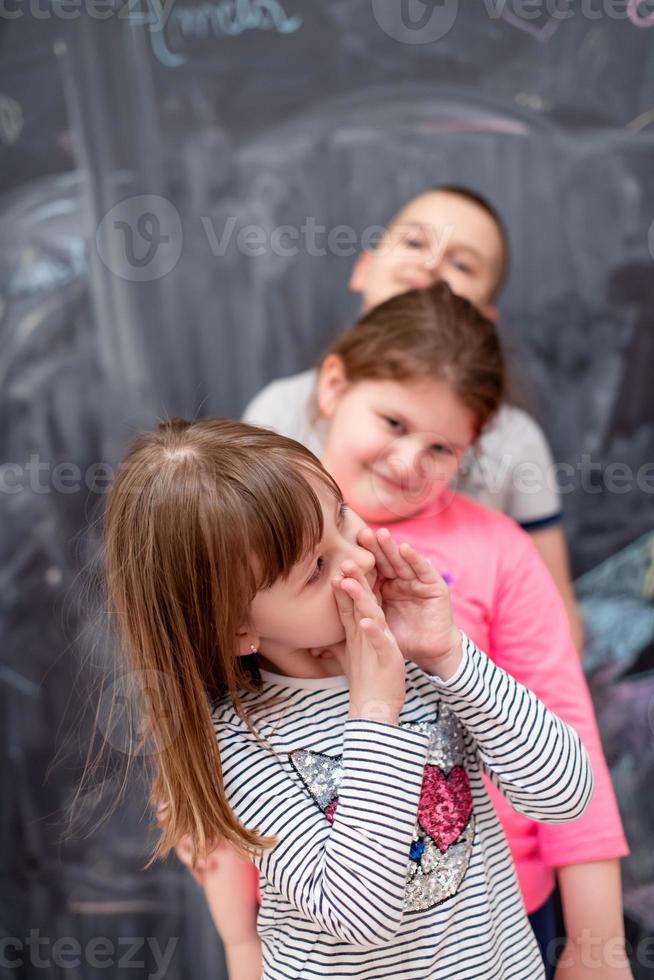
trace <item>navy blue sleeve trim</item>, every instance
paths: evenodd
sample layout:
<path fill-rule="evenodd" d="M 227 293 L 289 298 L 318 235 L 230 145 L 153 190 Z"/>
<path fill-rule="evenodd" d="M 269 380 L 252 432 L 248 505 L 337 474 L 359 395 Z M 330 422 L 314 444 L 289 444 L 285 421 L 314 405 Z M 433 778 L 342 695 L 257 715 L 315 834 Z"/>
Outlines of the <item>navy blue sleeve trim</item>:
<path fill-rule="evenodd" d="M 563 517 L 563 512 L 557 512 L 557 513 L 545 518 L 524 522 L 518 522 L 525 531 L 530 532 L 552 526 L 562 523 Z"/>

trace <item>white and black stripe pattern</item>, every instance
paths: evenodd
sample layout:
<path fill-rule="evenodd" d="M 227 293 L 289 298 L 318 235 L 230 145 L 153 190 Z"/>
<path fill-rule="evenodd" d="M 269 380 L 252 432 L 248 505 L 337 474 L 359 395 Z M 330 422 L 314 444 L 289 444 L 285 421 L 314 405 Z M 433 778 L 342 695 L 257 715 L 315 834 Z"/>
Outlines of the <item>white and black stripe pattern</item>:
<path fill-rule="evenodd" d="M 265 980 L 335 977 L 383 980 L 440 977 L 481 980 L 536 980 L 544 975 L 540 955 L 524 911 L 507 845 L 480 775 L 485 770 L 519 810 L 540 820 L 559 821 L 580 815 L 590 796 L 592 782 L 587 758 L 575 734 L 464 638 L 464 662 L 454 678 L 444 683 L 407 663 L 407 696 L 400 722 L 425 722 L 436 716 L 439 702 L 445 702 L 466 727 L 466 767 L 472 794 L 476 829 L 471 861 L 457 894 L 427 911 L 402 912 L 409 849 L 414 831 L 428 741 L 424 733 L 379 723 L 348 719 L 348 694 L 344 678 L 302 680 L 266 674 L 262 695 L 245 695 L 246 708 L 271 695 L 281 695 L 281 703 L 269 709 L 258 727 L 270 747 L 255 741 L 229 705 L 213 713 L 222 758 L 225 786 L 231 806 L 244 824 L 279 840 L 259 861 L 262 901 L 258 922 L 263 950 Z M 298 748 L 343 759 L 344 771 L 334 821 L 330 824 L 307 790 L 288 757 Z"/>
<path fill-rule="evenodd" d="M 442 699 L 455 713 L 475 740 L 483 769 L 495 785 L 507 798 L 515 810 L 534 820 L 551 823 L 569 821 L 581 815 L 590 801 L 593 787 L 592 771 L 586 752 L 577 734 L 544 705 L 535 695 L 490 661 L 463 633 L 464 661 L 455 678 L 448 682 L 429 678 L 427 682 L 436 683 Z"/>

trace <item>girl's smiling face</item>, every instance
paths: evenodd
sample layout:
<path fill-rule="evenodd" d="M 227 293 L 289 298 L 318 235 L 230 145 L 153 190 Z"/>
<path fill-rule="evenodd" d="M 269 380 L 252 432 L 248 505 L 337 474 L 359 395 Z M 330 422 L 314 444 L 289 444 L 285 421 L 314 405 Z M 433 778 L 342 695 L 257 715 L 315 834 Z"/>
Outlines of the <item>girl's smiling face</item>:
<path fill-rule="evenodd" d="M 428 378 L 403 381 L 387 380 L 364 380 L 348 384 L 340 357 L 332 355 L 323 363 L 318 384 L 318 402 L 322 415 L 328 419 L 329 426 L 322 459 L 323 464 L 339 485 L 348 503 L 366 522 L 383 523 L 410 517 L 443 495 L 456 475 L 463 454 L 477 436 L 475 415 L 451 389 L 446 382 Z"/>
<path fill-rule="evenodd" d="M 363 572 L 372 588 L 377 578 L 374 559 L 371 553 L 357 544 L 356 535 L 366 524 L 324 484 L 311 480 L 321 505 L 324 525 L 322 538 L 316 549 L 295 566 L 286 579 L 278 579 L 270 588 L 257 591 L 251 606 L 249 623 L 241 636 L 240 650 L 242 654 L 249 652 L 250 643 L 259 651 L 260 666 L 288 676 L 308 678 L 342 674 L 338 660 L 326 654 L 316 657 L 316 652 L 340 644 L 344 638 L 344 629 L 338 612 L 331 582 L 333 578 L 340 577 L 343 561 L 354 561 Z"/>

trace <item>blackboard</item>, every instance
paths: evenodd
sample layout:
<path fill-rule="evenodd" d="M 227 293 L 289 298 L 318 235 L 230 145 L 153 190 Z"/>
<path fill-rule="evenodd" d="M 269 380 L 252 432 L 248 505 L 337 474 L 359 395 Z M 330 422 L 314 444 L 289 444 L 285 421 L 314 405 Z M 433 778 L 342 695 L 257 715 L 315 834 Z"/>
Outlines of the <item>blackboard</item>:
<path fill-rule="evenodd" d="M 87 476 L 99 464 L 112 467 L 130 435 L 162 414 L 237 414 L 267 379 L 305 368 L 358 310 L 346 280 L 363 236 L 410 196 L 436 183 L 466 183 L 489 197 L 505 217 L 512 245 L 511 277 L 501 303 L 501 327 L 525 398 L 570 476 L 563 499 L 575 573 L 585 572 L 653 527 L 654 402 L 650 391 L 654 302 L 654 17 L 647 5 L 596 0 L 568 4 L 569 17 L 552 16 L 553 4 L 331 0 L 320 5 L 287 0 L 158 4 L 125 0 L 101 20 L 90 0 L 76 4 L 80 16 L 64 19 L 60 0 L 42 21 L 24 11 L 3 26 L 0 106 L 4 197 L 0 202 L 0 400 L 2 459 L 25 478 L 32 453 L 44 464 L 45 492 L 30 483 L 19 493 L 0 493 L 3 526 L 0 565 L 5 745 L 3 792 L 13 791 L 0 845 L 14 873 L 15 930 L 40 922 L 45 934 L 138 935 L 180 939 L 167 976 L 205 977 L 221 956 L 196 887 L 172 863 L 143 875 L 147 836 L 143 794 L 137 791 L 99 839 L 62 846 L 49 818 L 70 799 L 77 771 L 57 769 L 44 781 L 57 739 L 75 737 L 68 707 L 71 689 L 91 694 L 93 669 L 85 663 L 88 616 L 83 590 L 88 563 L 95 559 L 101 491 Z M 140 257 L 158 230 L 169 239 L 152 266 L 127 263 L 128 241 Z M 80 488 L 68 493 L 54 487 L 56 465 L 76 465 Z M 107 215 L 126 221 L 124 237 L 108 250 L 102 223 Z M 273 246 L 275 229 L 293 228 L 295 251 Z M 328 240 L 338 226 L 350 228 L 354 251 Z M 142 226 L 146 237 L 139 241 L 137 219 L 145 214 L 160 219 Z M 251 227 L 264 243 L 260 250 L 247 245 Z"/>

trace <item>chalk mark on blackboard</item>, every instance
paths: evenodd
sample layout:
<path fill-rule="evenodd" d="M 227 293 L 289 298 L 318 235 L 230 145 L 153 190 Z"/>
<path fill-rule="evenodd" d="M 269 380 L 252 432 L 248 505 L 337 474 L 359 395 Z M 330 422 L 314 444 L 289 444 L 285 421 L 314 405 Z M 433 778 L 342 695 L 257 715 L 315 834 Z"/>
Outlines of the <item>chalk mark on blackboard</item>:
<path fill-rule="evenodd" d="M 561 23 L 561 18 L 551 17 L 539 26 L 516 15 L 505 7 L 501 12 L 501 16 L 506 22 L 528 34 L 541 43 L 547 43 L 558 29 Z"/>
<path fill-rule="evenodd" d="M 221 36 L 237 36 L 251 30 L 272 31 L 282 34 L 296 33 L 304 23 L 302 17 L 287 14 L 279 0 L 239 0 L 235 3 L 231 0 L 207 0 L 196 7 L 174 6 L 166 22 L 150 26 L 151 47 L 157 60 L 166 67 L 178 67 L 188 62 L 188 56 L 184 50 L 185 42 Z"/>
<path fill-rule="evenodd" d="M 623 127 L 630 132 L 638 132 L 644 129 L 651 124 L 654 123 L 654 108 L 640 114 L 628 123 Z"/>
<path fill-rule="evenodd" d="M 21 105 L 14 99 L 4 94 L 0 93 L 0 140 L 6 145 L 11 145 L 17 142 L 23 129 L 24 121 L 23 111 Z"/>

